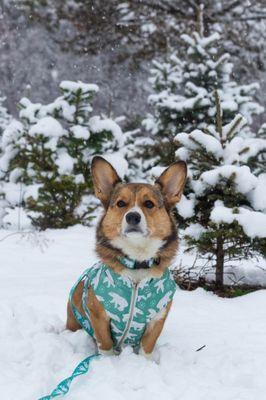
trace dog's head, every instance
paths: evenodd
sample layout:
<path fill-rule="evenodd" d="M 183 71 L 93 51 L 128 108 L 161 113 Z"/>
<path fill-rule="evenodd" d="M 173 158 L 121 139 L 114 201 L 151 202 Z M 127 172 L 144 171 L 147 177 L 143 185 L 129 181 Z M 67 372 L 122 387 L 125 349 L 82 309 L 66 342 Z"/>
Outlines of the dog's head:
<path fill-rule="evenodd" d="M 143 261 L 156 256 L 161 248 L 166 246 L 168 242 L 177 238 L 176 228 L 171 214 L 171 210 L 180 199 L 185 184 L 187 172 L 186 165 L 183 161 L 176 162 L 169 166 L 156 181 L 154 185 L 139 183 L 123 183 L 114 168 L 103 157 L 95 156 L 92 162 L 92 176 L 96 195 L 102 203 L 105 209 L 105 213 L 99 224 L 98 231 L 98 239 L 105 243 L 109 246 L 138 261 Z"/>

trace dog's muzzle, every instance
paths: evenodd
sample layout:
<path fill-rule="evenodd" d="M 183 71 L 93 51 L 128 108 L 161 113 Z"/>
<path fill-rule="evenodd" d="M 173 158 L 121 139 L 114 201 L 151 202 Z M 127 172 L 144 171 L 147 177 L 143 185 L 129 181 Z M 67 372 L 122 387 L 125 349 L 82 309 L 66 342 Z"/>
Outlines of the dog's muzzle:
<path fill-rule="evenodd" d="M 141 227 L 140 228 L 141 217 L 140 213 L 139 213 L 135 211 L 133 212 L 129 212 L 125 217 L 127 225 L 125 232 L 126 233 L 136 232 L 137 233 L 143 233 Z"/>
<path fill-rule="evenodd" d="M 126 221 L 129 225 L 134 226 L 138 225 L 140 223 L 141 219 L 141 215 L 137 212 L 128 212 L 130 213 L 126 214 Z"/>

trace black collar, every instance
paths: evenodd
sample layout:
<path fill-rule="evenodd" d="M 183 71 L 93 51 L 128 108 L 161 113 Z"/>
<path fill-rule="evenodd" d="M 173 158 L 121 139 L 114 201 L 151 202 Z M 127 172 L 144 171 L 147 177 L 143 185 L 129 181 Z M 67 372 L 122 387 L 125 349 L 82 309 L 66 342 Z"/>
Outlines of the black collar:
<path fill-rule="evenodd" d="M 160 261 L 160 258 L 152 258 L 148 260 L 145 260 L 141 262 L 136 260 L 134 260 L 126 256 L 122 256 L 124 257 L 119 257 L 119 261 L 120 261 L 122 265 L 130 269 L 146 269 L 150 268 L 154 265 L 159 265 Z"/>

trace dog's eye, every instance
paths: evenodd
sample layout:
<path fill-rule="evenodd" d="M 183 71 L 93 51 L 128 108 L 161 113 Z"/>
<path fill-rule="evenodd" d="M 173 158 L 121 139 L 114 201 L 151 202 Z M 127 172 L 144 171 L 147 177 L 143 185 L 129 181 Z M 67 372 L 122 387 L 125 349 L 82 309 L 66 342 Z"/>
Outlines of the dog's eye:
<path fill-rule="evenodd" d="M 126 204 L 123 200 L 119 200 L 117 203 L 117 206 L 121 208 L 126 206 Z"/>
<path fill-rule="evenodd" d="M 148 200 L 144 202 L 144 205 L 145 207 L 150 209 L 154 207 L 154 203 L 152 201 Z"/>

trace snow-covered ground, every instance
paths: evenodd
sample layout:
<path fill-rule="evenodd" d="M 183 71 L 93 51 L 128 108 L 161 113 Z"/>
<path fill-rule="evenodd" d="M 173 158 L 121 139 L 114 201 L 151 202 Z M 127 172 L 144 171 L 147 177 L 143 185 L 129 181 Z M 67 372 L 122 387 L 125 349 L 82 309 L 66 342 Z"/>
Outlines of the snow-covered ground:
<path fill-rule="evenodd" d="M 171 312 L 157 346 L 156 352 L 160 359 L 159 363 L 148 361 L 126 349 L 120 356 L 94 360 L 89 373 L 73 382 L 67 400 L 103 399 L 114 400 L 142 400 L 150 398 L 156 400 L 259 400 L 264 398 L 266 390 L 266 291 L 262 290 L 236 299 L 223 299 L 199 289 L 193 292 L 177 291 Z M 66 305 L 69 289 L 81 272 L 93 263 L 94 229 L 75 227 L 67 230 L 49 231 L 37 236 L 32 235 L 24 236 L 13 235 L 1 240 L 11 232 L 0 230 L 0 390 L 0 400 L 35 400 L 51 392 L 62 378 L 67 377 L 79 362 L 93 352 L 94 348 L 90 338 L 82 330 L 75 333 L 65 331 Z M 188 258 L 183 260 L 183 266 L 188 262 Z M 195 351 L 205 345 L 201 351 Z"/>

